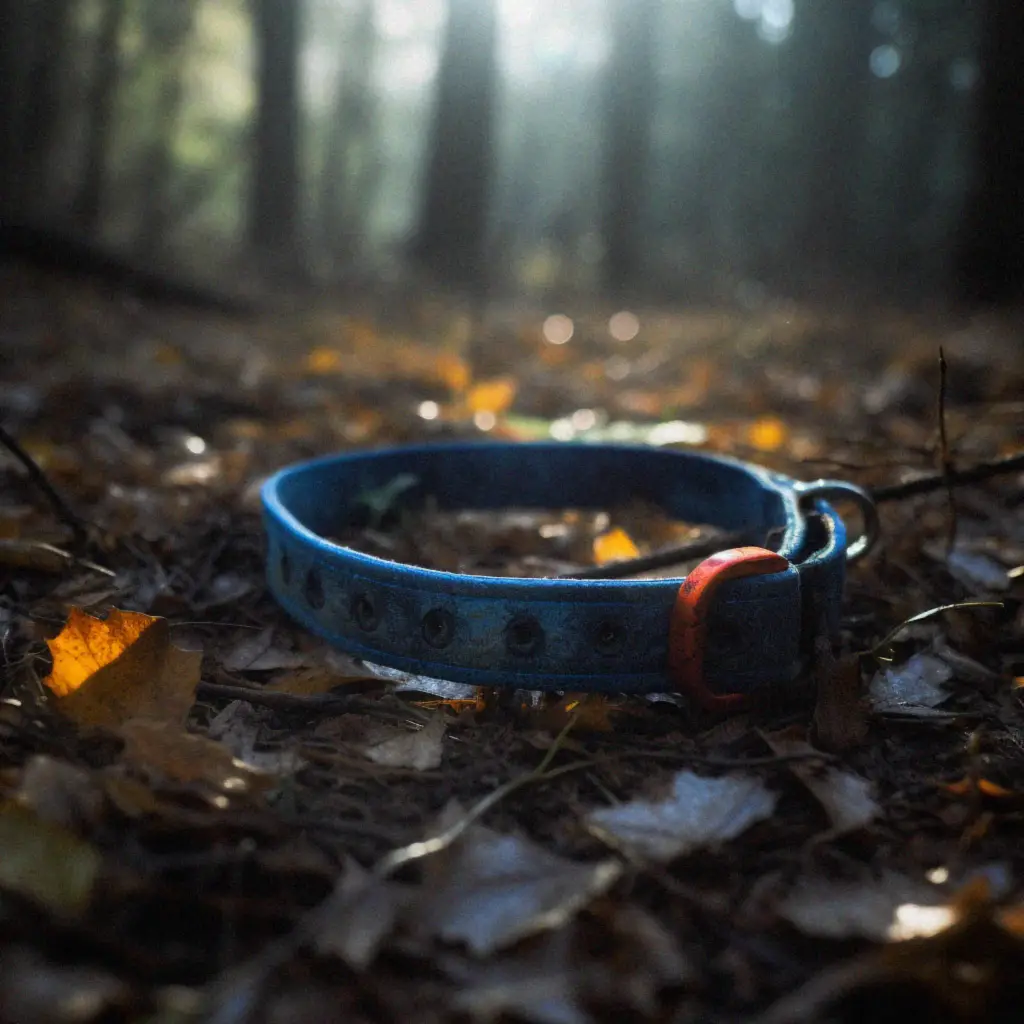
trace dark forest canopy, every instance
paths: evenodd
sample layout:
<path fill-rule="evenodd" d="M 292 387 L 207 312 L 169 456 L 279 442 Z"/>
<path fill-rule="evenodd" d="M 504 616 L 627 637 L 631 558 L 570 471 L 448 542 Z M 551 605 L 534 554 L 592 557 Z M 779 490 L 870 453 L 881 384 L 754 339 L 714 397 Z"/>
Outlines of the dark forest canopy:
<path fill-rule="evenodd" d="M 1014 297 L 1024 278 L 1024 207 L 1020 193 L 1024 92 L 1017 69 L 1024 54 L 1024 8 L 1013 0 L 883 0 L 873 3 L 803 0 L 269 0 L 0 0 L 0 208 L 5 224 L 45 226 L 146 263 L 217 273 L 257 266 L 269 272 L 324 280 L 389 276 L 402 267 L 449 284 L 529 294 L 644 293 L 683 301 L 711 296 L 748 299 L 770 292 L 853 284 L 918 296 L 953 289 L 972 299 Z"/>

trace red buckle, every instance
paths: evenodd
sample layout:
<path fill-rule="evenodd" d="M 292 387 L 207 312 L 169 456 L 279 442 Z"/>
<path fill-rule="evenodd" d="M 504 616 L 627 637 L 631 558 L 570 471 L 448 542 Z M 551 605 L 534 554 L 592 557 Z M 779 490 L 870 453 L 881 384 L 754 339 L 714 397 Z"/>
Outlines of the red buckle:
<path fill-rule="evenodd" d="M 677 688 L 710 710 L 735 710 L 747 701 L 745 694 L 714 694 L 704 683 L 704 655 L 708 613 L 715 592 L 722 583 L 728 580 L 759 575 L 768 575 L 786 570 L 790 564 L 786 558 L 772 551 L 754 546 L 745 546 L 719 552 L 704 560 L 685 577 L 677 594 L 670 623 L 668 667 L 670 676 Z"/>

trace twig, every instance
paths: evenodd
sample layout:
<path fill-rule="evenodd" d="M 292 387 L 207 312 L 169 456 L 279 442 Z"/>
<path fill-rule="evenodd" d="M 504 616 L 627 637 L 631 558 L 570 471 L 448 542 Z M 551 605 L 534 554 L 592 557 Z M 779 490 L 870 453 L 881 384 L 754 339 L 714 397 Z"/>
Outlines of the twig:
<path fill-rule="evenodd" d="M 86 522 L 74 512 L 63 497 L 51 483 L 37 463 L 24 449 L 20 443 L 0 424 L 0 443 L 13 455 L 26 471 L 30 478 L 43 493 L 51 505 L 58 518 L 71 528 L 77 541 L 81 542 L 87 539 Z"/>
<path fill-rule="evenodd" d="M 948 474 L 943 473 L 931 474 L 900 483 L 874 488 L 870 493 L 876 503 L 900 500 L 932 492 L 948 484 L 957 486 L 981 482 L 994 477 L 1024 470 L 1024 452 L 1019 452 L 1002 458 L 978 464 L 967 469 L 953 470 Z"/>
<path fill-rule="evenodd" d="M 529 783 L 553 778 L 568 772 L 592 766 L 594 762 L 590 760 L 574 762 L 549 771 L 548 767 L 560 749 L 578 716 L 574 713 L 549 747 L 541 761 L 535 768 L 504 783 L 475 804 L 459 819 L 436 836 L 393 850 L 375 865 L 373 873 L 377 878 L 387 878 L 405 864 L 442 851 L 450 846 L 467 831 L 469 827 L 485 813 L 515 790 Z"/>
<path fill-rule="evenodd" d="M 729 532 L 707 537 L 699 538 L 666 548 L 635 558 L 613 562 L 603 565 L 590 567 L 562 575 L 558 578 L 575 579 L 600 579 L 621 578 L 675 565 L 690 559 L 705 557 L 727 548 L 751 541 L 750 535 L 738 532 Z"/>
<path fill-rule="evenodd" d="M 940 441 L 940 464 L 946 492 L 949 511 L 949 520 L 947 530 L 947 555 L 953 550 L 957 532 L 957 510 L 954 493 L 954 486 L 951 479 L 954 469 L 948 439 L 946 420 L 946 403 L 948 366 L 942 346 L 939 346 L 939 364 L 940 376 L 938 396 L 938 421 Z"/>
<path fill-rule="evenodd" d="M 339 715 L 347 713 L 361 713 L 391 720 L 407 721 L 410 717 L 415 718 L 415 714 L 403 715 L 380 708 L 377 702 L 359 696 L 330 694 L 306 696 L 264 690 L 258 688 L 207 682 L 200 682 L 195 693 L 198 699 L 217 701 L 246 701 L 255 706 L 265 707 L 280 712 L 296 712 L 319 715 Z"/>

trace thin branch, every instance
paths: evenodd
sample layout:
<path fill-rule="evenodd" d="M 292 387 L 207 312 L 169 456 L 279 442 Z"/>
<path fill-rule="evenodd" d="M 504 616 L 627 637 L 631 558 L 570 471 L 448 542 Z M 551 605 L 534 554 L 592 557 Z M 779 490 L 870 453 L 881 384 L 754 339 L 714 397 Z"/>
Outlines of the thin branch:
<path fill-rule="evenodd" d="M 30 478 L 46 497 L 58 518 L 71 528 L 77 541 L 82 542 L 87 539 L 86 522 L 73 511 L 36 462 L 4 427 L 0 424 L 0 443 L 13 455 L 26 471 Z"/>
<path fill-rule="evenodd" d="M 207 682 L 200 682 L 196 691 L 197 699 L 212 701 L 245 701 L 255 706 L 263 707 L 280 712 L 331 716 L 349 713 L 360 713 L 390 720 L 405 721 L 418 717 L 412 712 L 404 715 L 379 707 L 378 702 L 357 696 L 328 694 L 304 696 L 249 687 Z"/>
<path fill-rule="evenodd" d="M 931 474 L 900 483 L 872 489 L 870 493 L 874 501 L 878 503 L 900 500 L 932 492 L 940 489 L 948 484 L 957 486 L 981 482 L 994 477 L 1024 470 L 1024 452 L 1019 452 L 1002 458 L 978 464 L 966 469 L 951 471 L 948 475 L 944 473 Z"/>
<path fill-rule="evenodd" d="M 673 566 L 691 559 L 706 557 L 719 551 L 745 543 L 750 543 L 752 539 L 747 533 L 730 532 L 695 539 L 676 546 L 668 547 L 639 557 L 586 568 L 562 575 L 558 578 L 573 579 L 606 579 L 623 578 L 658 569 Z"/>

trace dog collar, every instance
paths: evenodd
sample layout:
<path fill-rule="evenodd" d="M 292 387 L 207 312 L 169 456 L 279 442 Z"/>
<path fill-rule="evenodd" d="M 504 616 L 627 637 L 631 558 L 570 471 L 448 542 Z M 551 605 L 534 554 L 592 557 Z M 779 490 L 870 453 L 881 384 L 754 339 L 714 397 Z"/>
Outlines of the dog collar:
<path fill-rule="evenodd" d="M 528 444 L 474 443 L 433 445 L 337 455 L 287 467 L 265 482 L 262 497 L 268 542 L 267 573 L 270 591 L 294 619 L 352 656 L 408 672 L 470 684 L 545 690 L 623 692 L 682 691 L 709 708 L 741 705 L 754 692 L 794 678 L 820 632 L 837 633 L 846 562 L 865 553 L 878 537 L 877 517 L 871 500 L 863 490 L 842 481 L 801 482 L 754 465 L 699 453 L 629 445 L 546 443 Z M 394 503 L 403 510 L 431 504 L 439 509 L 570 508 L 603 509 L 633 498 L 653 504 L 677 520 L 713 525 L 761 539 L 782 534 L 773 551 L 759 546 L 733 548 L 708 558 L 684 578 L 650 580 L 486 577 L 423 569 L 361 553 L 326 539 L 367 522 L 366 496 L 395 488 L 396 481 L 406 484 Z M 829 502 L 840 499 L 856 503 L 863 521 L 863 535 L 848 545 L 845 526 Z"/>

